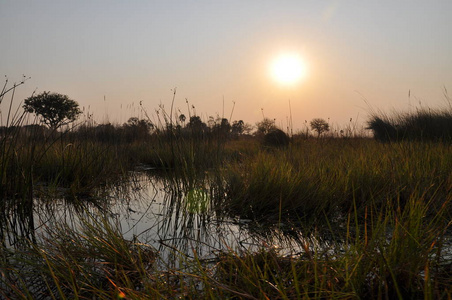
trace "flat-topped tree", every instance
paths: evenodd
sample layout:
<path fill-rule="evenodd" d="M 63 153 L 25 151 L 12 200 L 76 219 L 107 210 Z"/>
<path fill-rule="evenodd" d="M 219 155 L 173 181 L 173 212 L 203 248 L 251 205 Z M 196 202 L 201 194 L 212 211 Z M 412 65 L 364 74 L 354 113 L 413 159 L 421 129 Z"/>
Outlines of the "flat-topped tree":
<path fill-rule="evenodd" d="M 52 129 L 56 129 L 61 126 L 75 121 L 81 112 L 78 103 L 70 98 L 66 95 L 56 93 L 44 92 L 25 99 L 23 107 L 28 113 L 33 113 L 41 117 L 41 121 Z"/>
<path fill-rule="evenodd" d="M 312 130 L 317 132 L 318 136 L 319 138 L 321 134 L 330 130 L 330 128 L 328 122 L 323 119 L 319 118 L 314 118 L 310 123 L 310 125 Z"/>

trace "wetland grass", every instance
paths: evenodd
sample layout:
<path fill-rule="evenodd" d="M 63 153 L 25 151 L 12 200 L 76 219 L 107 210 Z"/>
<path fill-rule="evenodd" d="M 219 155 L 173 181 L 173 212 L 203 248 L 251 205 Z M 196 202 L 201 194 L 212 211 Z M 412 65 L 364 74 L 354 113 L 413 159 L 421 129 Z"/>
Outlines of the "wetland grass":
<path fill-rule="evenodd" d="M 226 185 L 226 198 L 223 205 L 232 211 L 243 214 L 249 218 L 265 218 L 272 217 L 276 220 L 279 213 L 290 214 L 296 218 L 304 218 L 326 213 L 330 218 L 336 213 L 345 214 L 355 207 L 361 212 L 368 206 L 385 206 L 388 198 L 403 203 L 413 196 L 431 195 L 438 208 L 450 197 L 449 193 L 451 186 L 449 171 L 452 167 L 452 153 L 449 146 L 444 144 L 407 142 L 391 145 L 383 144 L 367 139 L 352 141 L 335 139 L 322 144 L 314 140 L 304 142 L 301 146 L 293 146 L 287 150 L 263 151 L 238 163 L 231 163 L 224 173 Z"/>
<path fill-rule="evenodd" d="M 105 300 L 116 294 L 138 299 L 149 297 L 170 298 L 183 295 L 187 298 L 254 298 L 287 299 L 318 298 L 417 298 L 422 296 L 433 298 L 447 298 L 450 293 L 451 262 L 448 258 L 451 214 L 450 200 L 452 156 L 449 146 L 444 144 L 408 142 L 393 144 L 382 144 L 368 139 L 348 140 L 337 139 L 324 141 L 308 140 L 300 144 L 294 143 L 287 149 L 269 149 L 257 147 L 253 141 L 242 141 L 224 145 L 224 152 L 230 154 L 220 168 L 207 168 L 186 164 L 180 167 L 167 183 L 168 187 L 177 180 L 182 183 L 182 192 L 187 195 L 187 207 L 197 214 L 198 207 L 205 211 L 206 200 L 210 202 L 213 210 L 221 210 L 233 217 L 254 219 L 271 225 L 292 221 L 302 228 L 306 228 L 302 251 L 289 256 L 280 254 L 269 245 L 258 252 L 225 252 L 218 254 L 216 266 L 179 254 L 174 256 L 192 266 L 187 271 L 171 268 L 164 271 L 154 269 L 150 274 L 140 260 L 132 260 L 131 255 L 140 249 L 131 250 L 132 241 L 122 240 L 122 234 L 103 222 L 94 222 L 80 233 L 71 229 L 57 230 L 52 238 L 25 246 L 25 251 L 40 255 L 39 259 L 22 261 L 22 267 L 10 263 L 19 252 L 4 251 L 4 268 L 14 280 L 5 282 L 5 291 L 24 298 L 30 297 L 17 291 L 29 291 L 30 295 L 35 294 L 35 288 L 26 284 L 31 273 L 23 272 L 23 268 L 40 275 L 40 288 L 57 297 L 97 297 Z M 196 188 L 201 188 L 207 184 L 206 178 L 192 175 L 207 170 L 218 180 L 208 183 L 216 193 L 202 194 L 202 202 L 197 204 Z M 186 150 L 189 159 L 192 148 L 181 145 L 178 151 Z M 96 270 L 87 270 L 89 264 L 85 261 L 95 262 Z M 176 208 L 184 211 L 184 205 L 177 204 Z M 165 169 L 166 179 L 171 170 Z"/>
<path fill-rule="evenodd" d="M 37 243 L 25 242 L 24 247 L 13 252 L 7 248 L 3 249 L 12 256 L 7 259 L 15 261 L 14 265 L 2 265 L 3 280 L 0 291 L 6 298 L 23 299 L 46 299 L 50 298 L 67 299 L 83 299 L 97 297 L 102 299 L 113 298 L 122 293 L 139 296 L 145 289 L 148 296 L 159 295 L 158 291 L 153 288 L 153 275 L 151 275 L 156 257 L 156 251 L 136 240 L 132 241 L 125 240 L 115 224 L 98 214 L 89 215 L 81 219 L 81 227 L 76 231 L 72 228 L 64 225 L 51 228 L 43 234 Z M 139 292 L 135 289 L 140 286 Z"/>
<path fill-rule="evenodd" d="M 451 251 L 444 248 L 447 238 L 444 234 L 444 217 L 446 212 L 441 210 L 432 220 L 426 221 L 425 216 L 431 204 L 420 198 L 412 198 L 406 208 L 388 206 L 384 212 L 377 212 L 370 208 L 363 217 L 355 211 L 346 216 L 346 234 L 340 237 L 341 241 L 319 244 L 312 240 L 307 239 L 303 245 L 303 254 L 281 256 L 276 249 L 264 248 L 259 252 L 239 254 L 233 251 L 223 254 L 219 260 L 217 272 L 222 282 L 227 283 L 228 289 L 257 298 L 280 299 L 303 299 L 307 298 L 324 299 L 359 299 L 363 298 L 378 299 L 415 299 L 424 298 L 447 299 L 451 293 L 450 260 L 443 260 Z M 341 235 L 337 230 L 330 228 L 332 234 L 336 236 Z M 362 217 L 366 220 L 361 224 Z"/>

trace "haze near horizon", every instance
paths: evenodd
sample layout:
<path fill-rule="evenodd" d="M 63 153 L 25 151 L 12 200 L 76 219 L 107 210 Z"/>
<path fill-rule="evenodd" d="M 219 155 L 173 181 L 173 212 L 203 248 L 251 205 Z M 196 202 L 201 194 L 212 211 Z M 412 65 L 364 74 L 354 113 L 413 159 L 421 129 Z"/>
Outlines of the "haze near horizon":
<path fill-rule="evenodd" d="M 159 105 L 169 109 L 176 87 L 175 110 L 188 115 L 187 101 L 205 121 L 210 116 L 231 118 L 254 124 L 264 116 L 276 120 L 276 124 L 284 129 L 288 126 L 288 116 L 292 114 L 294 132 L 315 117 L 329 119 L 333 126 L 347 124 L 351 118 L 360 123 L 365 123 L 370 108 L 390 113 L 393 109 L 407 111 L 420 107 L 442 108 L 446 103 L 445 93 L 452 83 L 452 38 L 449 33 L 452 23 L 449 13 L 452 9 L 451 1 L 373 1 L 246 1 L 81 1 L 73 2 L 5 0 L 0 3 L 0 54 L 0 71 L 12 82 L 21 80 L 22 74 L 32 77 L 16 93 L 14 101 L 18 103 L 35 92 L 49 91 L 65 94 L 79 103 L 99 123 L 109 122 L 122 124 L 131 116 L 143 117 L 142 107 L 154 118 Z M 5 111 L 7 104 L 5 100 L 0 110 Z"/>

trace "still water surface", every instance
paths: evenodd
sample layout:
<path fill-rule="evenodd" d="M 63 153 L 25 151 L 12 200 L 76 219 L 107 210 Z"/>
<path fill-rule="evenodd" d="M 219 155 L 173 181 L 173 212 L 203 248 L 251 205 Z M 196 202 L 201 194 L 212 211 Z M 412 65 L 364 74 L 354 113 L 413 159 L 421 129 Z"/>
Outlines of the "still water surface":
<path fill-rule="evenodd" d="M 99 193 L 99 202 L 103 206 L 95 205 L 87 206 L 80 210 L 60 199 L 49 201 L 37 200 L 34 209 L 34 222 L 36 230 L 43 233 L 60 224 L 67 224 L 75 230 L 80 227 L 81 219 L 85 220 L 87 215 L 98 216 L 105 216 L 109 222 L 119 229 L 125 239 L 142 243 L 151 247 L 159 252 L 162 261 L 177 261 L 176 256 L 193 257 L 195 253 L 199 259 L 206 260 L 212 259 L 221 251 L 233 250 L 237 252 L 244 251 L 256 251 L 263 248 L 272 248 L 284 255 L 294 254 L 302 252 L 300 236 L 287 237 L 277 227 L 270 230 L 264 227 L 260 227 L 251 221 L 225 216 L 220 210 L 212 208 L 212 199 L 208 190 L 205 186 L 192 189 L 186 189 L 169 184 L 163 179 L 144 172 L 134 172 L 128 179 L 118 184 L 110 186 Z"/>

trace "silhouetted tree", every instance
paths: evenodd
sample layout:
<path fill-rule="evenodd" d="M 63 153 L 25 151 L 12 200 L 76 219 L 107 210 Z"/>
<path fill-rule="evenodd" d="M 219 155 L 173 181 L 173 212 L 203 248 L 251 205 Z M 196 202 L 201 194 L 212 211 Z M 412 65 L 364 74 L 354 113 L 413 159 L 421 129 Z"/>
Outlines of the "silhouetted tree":
<path fill-rule="evenodd" d="M 70 98 L 66 95 L 56 93 L 44 92 L 42 93 L 25 99 L 23 107 L 25 111 L 36 114 L 41 117 L 41 121 L 53 129 L 55 129 L 65 124 L 75 121 L 78 116 L 81 112 L 78 103 Z"/>
<path fill-rule="evenodd" d="M 212 129 L 213 133 L 217 135 L 217 137 L 226 138 L 228 138 L 231 131 L 231 126 L 227 118 L 218 118 L 216 123 L 215 124 Z"/>
<path fill-rule="evenodd" d="M 251 132 L 254 130 L 254 126 L 248 123 L 245 123 L 243 127 L 243 133 L 248 135 L 252 133 Z"/>
<path fill-rule="evenodd" d="M 262 134 L 264 135 L 277 128 L 275 124 L 275 121 L 268 118 L 264 118 L 261 122 L 257 122 L 256 124 L 257 128 L 257 134 Z"/>
<path fill-rule="evenodd" d="M 116 142 L 120 141 L 121 136 L 120 131 L 121 130 L 116 128 L 110 123 L 106 123 L 108 124 L 100 124 L 95 127 L 88 126 L 83 126 L 79 128 L 78 132 L 85 131 L 87 136 L 88 136 L 93 139 L 104 142 Z"/>
<path fill-rule="evenodd" d="M 231 132 L 234 137 L 236 137 L 243 134 L 244 130 L 245 122 L 244 124 L 243 120 L 238 120 L 240 121 L 235 121 L 232 123 Z"/>
<path fill-rule="evenodd" d="M 316 131 L 318 135 L 319 138 L 322 133 L 329 131 L 329 124 L 325 120 L 320 118 L 315 118 L 317 119 L 313 119 L 310 123 L 311 130 Z"/>
<path fill-rule="evenodd" d="M 198 137 L 202 136 L 205 132 L 207 129 L 207 125 L 203 122 L 199 116 L 192 116 L 186 126 L 186 127 L 190 129 L 192 133 L 193 134 Z"/>
<path fill-rule="evenodd" d="M 145 138 L 150 135 L 150 130 L 155 127 L 154 126 L 151 121 L 143 119 L 141 119 L 141 120 L 136 117 L 131 117 L 123 126 L 126 132 L 126 135 L 129 141 Z"/>

